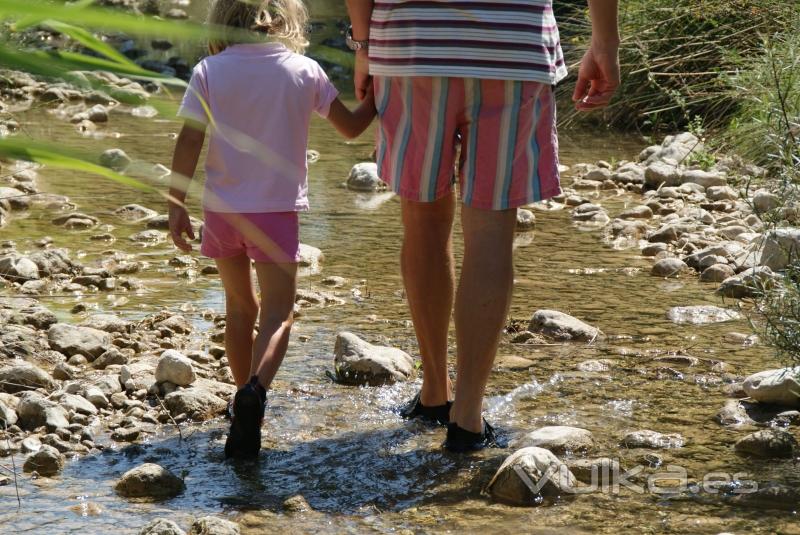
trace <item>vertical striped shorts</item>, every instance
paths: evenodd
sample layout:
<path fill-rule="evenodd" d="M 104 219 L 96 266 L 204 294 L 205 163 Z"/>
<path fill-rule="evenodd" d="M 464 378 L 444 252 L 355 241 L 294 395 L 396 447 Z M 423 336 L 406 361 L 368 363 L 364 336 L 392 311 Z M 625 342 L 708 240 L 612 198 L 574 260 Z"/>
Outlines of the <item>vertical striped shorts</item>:
<path fill-rule="evenodd" d="M 432 202 L 450 193 L 458 177 L 459 193 L 464 204 L 478 209 L 505 210 L 553 197 L 561 192 L 558 173 L 558 146 L 553 88 L 541 82 L 439 77 L 387 77 L 375 76 L 374 85 L 379 121 L 377 156 L 380 176 L 394 192 L 406 199 L 424 202 Z"/>

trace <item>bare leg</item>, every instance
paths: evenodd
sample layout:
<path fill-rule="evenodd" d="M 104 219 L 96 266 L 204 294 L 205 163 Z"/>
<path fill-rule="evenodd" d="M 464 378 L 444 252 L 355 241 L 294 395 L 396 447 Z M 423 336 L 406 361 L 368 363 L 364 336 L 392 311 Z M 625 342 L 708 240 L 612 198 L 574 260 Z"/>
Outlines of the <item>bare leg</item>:
<path fill-rule="evenodd" d="M 513 280 L 512 246 L 516 221 L 516 210 L 493 211 L 481 210 L 464 206 L 462 210 L 462 222 L 465 247 L 463 265 L 456 298 L 455 319 L 457 346 L 457 369 L 455 402 L 451 410 L 451 421 L 467 431 L 478 432 L 483 431 L 482 416 L 482 403 L 485 388 L 498 346 L 501 331 L 504 326 L 512 292 Z"/>
<path fill-rule="evenodd" d="M 255 263 L 261 297 L 261 310 L 259 318 L 259 331 L 252 348 L 251 375 L 257 375 L 261 385 L 268 389 L 284 358 L 288 346 L 290 333 L 293 322 L 293 311 L 295 299 L 297 264 L 279 264 Z"/>
<path fill-rule="evenodd" d="M 433 202 L 423 203 L 402 199 L 402 217 L 404 228 L 404 238 L 401 255 L 401 266 L 407 297 L 423 363 L 423 383 L 420 401 L 425 407 L 442 405 L 452 398 L 452 389 L 447 371 L 448 333 L 453 304 L 455 274 L 452 247 L 452 228 L 455 206 L 453 194 Z"/>
<path fill-rule="evenodd" d="M 253 348 L 253 331 L 258 312 L 258 304 L 252 282 L 250 259 L 244 254 L 229 258 L 215 259 L 225 291 L 226 313 L 225 336 L 225 344 L 226 354 L 237 388 L 248 382 Z"/>

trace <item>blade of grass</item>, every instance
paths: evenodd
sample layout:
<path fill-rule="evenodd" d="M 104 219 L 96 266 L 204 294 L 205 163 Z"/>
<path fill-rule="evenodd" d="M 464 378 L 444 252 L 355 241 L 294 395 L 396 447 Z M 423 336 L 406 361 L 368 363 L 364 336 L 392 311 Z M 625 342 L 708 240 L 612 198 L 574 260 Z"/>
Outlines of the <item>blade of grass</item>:
<path fill-rule="evenodd" d="M 132 67 L 137 67 L 131 60 L 106 43 L 97 38 L 90 32 L 82 28 L 56 20 L 49 19 L 41 22 L 41 24 L 65 35 L 87 48 L 112 60 Z"/>

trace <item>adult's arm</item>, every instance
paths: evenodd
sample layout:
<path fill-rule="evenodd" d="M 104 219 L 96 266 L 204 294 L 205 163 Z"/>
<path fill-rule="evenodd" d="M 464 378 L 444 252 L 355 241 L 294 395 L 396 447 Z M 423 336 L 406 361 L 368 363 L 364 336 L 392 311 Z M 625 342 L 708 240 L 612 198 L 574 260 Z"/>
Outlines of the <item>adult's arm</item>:
<path fill-rule="evenodd" d="M 619 85 L 620 81 L 618 52 L 620 40 L 618 28 L 618 0 L 588 0 L 592 26 L 591 43 L 581 62 L 573 98 L 578 110 L 587 111 L 606 106 L 610 101 Z"/>
<path fill-rule="evenodd" d="M 352 35 L 354 40 L 367 40 L 369 37 L 369 27 L 374 4 L 373 0 L 346 0 L 346 4 L 352 27 Z M 371 89 L 369 71 L 369 66 L 368 51 L 363 49 L 356 52 L 355 58 L 354 75 L 355 96 L 362 101 Z"/>

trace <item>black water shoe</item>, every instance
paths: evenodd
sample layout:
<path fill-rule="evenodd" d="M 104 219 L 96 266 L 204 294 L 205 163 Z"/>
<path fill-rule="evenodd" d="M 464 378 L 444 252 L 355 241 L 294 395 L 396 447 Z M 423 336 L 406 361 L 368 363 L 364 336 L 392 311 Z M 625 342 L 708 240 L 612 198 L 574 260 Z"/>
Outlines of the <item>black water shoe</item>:
<path fill-rule="evenodd" d="M 447 401 L 446 404 L 435 406 L 424 406 L 420 400 L 421 392 L 418 392 L 413 399 L 400 408 L 399 415 L 405 419 L 411 419 L 418 418 L 428 422 L 443 426 L 448 425 L 450 409 L 452 405 L 452 401 Z"/>
<path fill-rule="evenodd" d="M 264 414 L 266 402 L 266 390 L 259 384 L 257 376 L 253 376 L 250 381 L 238 390 L 234 399 L 230 431 L 226 441 L 224 453 L 226 458 L 251 458 L 257 456 L 261 446 L 261 426 Z"/>
<path fill-rule="evenodd" d="M 484 427 L 482 433 L 472 432 L 459 427 L 456 423 L 449 423 L 447 427 L 447 434 L 443 447 L 450 452 L 461 453 L 480 450 L 486 448 L 503 448 L 507 447 L 506 441 L 500 438 L 493 427 L 484 419 L 483 424 Z"/>

